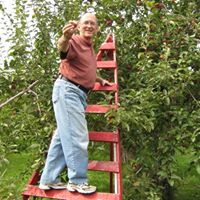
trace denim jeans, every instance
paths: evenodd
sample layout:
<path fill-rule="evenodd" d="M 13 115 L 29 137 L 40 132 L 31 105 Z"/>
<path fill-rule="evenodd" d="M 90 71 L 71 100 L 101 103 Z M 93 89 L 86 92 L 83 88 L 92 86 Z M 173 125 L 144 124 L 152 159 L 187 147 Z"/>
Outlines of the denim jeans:
<path fill-rule="evenodd" d="M 57 124 L 57 128 L 54 134 L 49 148 L 47 157 L 45 165 L 40 181 L 41 184 L 56 183 L 60 181 L 58 177 L 65 167 L 67 167 L 69 181 L 73 183 L 80 184 L 87 182 L 88 151 L 87 151 L 89 140 L 88 134 L 87 123 L 85 117 L 85 109 L 87 105 L 86 101 L 87 95 L 75 85 L 65 80 L 59 78 L 55 81 L 52 98 L 55 116 Z"/>

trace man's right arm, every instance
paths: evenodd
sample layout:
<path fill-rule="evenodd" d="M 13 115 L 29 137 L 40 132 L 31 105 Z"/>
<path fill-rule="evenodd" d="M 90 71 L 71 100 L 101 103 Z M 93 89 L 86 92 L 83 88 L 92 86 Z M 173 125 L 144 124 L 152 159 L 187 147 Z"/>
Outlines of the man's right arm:
<path fill-rule="evenodd" d="M 58 47 L 57 45 L 59 52 L 67 52 L 69 45 L 68 45 L 70 37 L 69 39 L 67 38 L 63 35 L 59 38 L 58 43 Z"/>
<path fill-rule="evenodd" d="M 66 24 L 62 30 L 63 35 L 59 38 L 58 43 L 58 48 L 59 52 L 67 52 L 69 47 L 69 44 L 68 44 L 71 37 L 76 30 L 77 24 L 78 23 L 74 21 L 70 21 L 67 25 Z"/>

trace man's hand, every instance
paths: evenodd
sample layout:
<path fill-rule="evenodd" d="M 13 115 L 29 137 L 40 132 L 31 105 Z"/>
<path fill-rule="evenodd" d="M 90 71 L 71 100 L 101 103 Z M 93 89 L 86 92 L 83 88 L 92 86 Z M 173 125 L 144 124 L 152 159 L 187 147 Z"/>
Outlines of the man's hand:
<path fill-rule="evenodd" d="M 112 86 L 113 84 L 106 80 L 102 79 L 101 84 L 103 86 Z"/>
<path fill-rule="evenodd" d="M 69 23 L 63 27 L 62 31 L 63 35 L 59 38 L 58 43 L 58 50 L 61 52 L 67 52 L 68 48 L 68 41 L 69 41 L 71 37 L 77 29 L 78 22 L 76 21 L 69 21 Z"/>
<path fill-rule="evenodd" d="M 69 40 L 74 33 L 77 29 L 78 22 L 76 21 L 69 21 L 69 23 L 63 27 L 62 31 L 63 35 L 63 37 L 67 40 Z"/>
<path fill-rule="evenodd" d="M 109 86 L 112 86 L 113 84 L 106 80 L 101 78 L 102 77 L 97 76 L 96 79 L 96 81 L 100 83 L 102 86 L 107 86 L 105 85 Z"/>

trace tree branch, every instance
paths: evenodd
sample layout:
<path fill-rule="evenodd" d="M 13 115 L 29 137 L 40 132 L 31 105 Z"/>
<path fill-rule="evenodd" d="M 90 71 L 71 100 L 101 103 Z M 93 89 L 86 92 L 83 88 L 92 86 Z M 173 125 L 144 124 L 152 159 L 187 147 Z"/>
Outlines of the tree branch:
<path fill-rule="evenodd" d="M 18 97 L 23 95 L 24 93 L 28 91 L 37 84 L 39 80 L 36 80 L 36 81 L 32 83 L 32 84 L 28 86 L 29 87 L 20 92 L 16 95 L 10 98 L 6 101 L 4 103 L 0 104 L 0 109 L 12 101 Z"/>
<path fill-rule="evenodd" d="M 187 88 L 188 91 L 195 102 L 199 105 L 199 102 L 198 101 L 189 89 Z"/>

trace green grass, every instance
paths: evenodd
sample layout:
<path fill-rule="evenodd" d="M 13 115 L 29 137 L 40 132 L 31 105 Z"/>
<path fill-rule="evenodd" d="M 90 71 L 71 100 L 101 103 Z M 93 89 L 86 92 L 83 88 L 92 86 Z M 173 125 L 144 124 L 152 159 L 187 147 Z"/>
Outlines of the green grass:
<path fill-rule="evenodd" d="M 6 167 L 4 164 L 4 168 L 1 170 L 6 170 L 5 175 L 7 178 L 10 177 L 15 177 L 19 175 L 19 173 L 26 169 L 25 165 L 29 163 L 28 162 L 29 155 L 30 154 L 22 152 L 24 153 L 18 153 L 10 154 L 8 158 L 9 162 L 9 163 Z"/>
<path fill-rule="evenodd" d="M 174 195 L 174 199 L 172 200 L 200 200 L 200 176 L 194 168 L 189 168 L 190 165 L 189 165 L 192 159 L 192 156 L 189 152 L 188 154 L 183 156 L 178 155 L 177 157 L 178 163 L 178 170 L 179 176 L 184 177 L 182 184 L 176 184 L 175 186 Z"/>
<path fill-rule="evenodd" d="M 2 173 L 4 174 L 2 179 L 0 179 L 0 200 L 16 200 L 21 199 L 21 194 L 25 186 L 30 178 L 33 171 L 33 169 L 31 169 L 31 157 L 34 155 L 25 152 L 21 153 L 14 153 L 6 156 L 9 161 L 9 164 L 5 165 L 1 168 L 0 169 L 0 176 Z M 90 183 L 97 186 L 98 187 L 98 191 L 103 192 L 108 192 L 109 190 L 109 174 L 105 172 L 99 172 L 89 171 L 88 176 Z M 101 160 L 103 154 L 108 151 L 108 146 L 106 145 L 101 145 L 101 147 L 95 145 L 91 145 L 90 148 L 91 153 L 88 155 L 90 155 L 89 159 L 91 160 L 95 159 L 96 160 Z M 62 177 L 66 177 L 66 173 L 62 173 Z M 104 156 L 105 161 L 106 159 L 110 159 L 109 158 L 108 156 Z"/>
<path fill-rule="evenodd" d="M 21 199 L 21 193 L 24 187 L 28 181 L 32 173 L 32 169 L 30 168 L 31 162 L 30 164 L 31 155 L 27 153 L 23 152 L 24 153 L 17 153 L 11 154 L 7 157 L 9 161 L 9 164 L 0 169 L 0 173 L 5 172 L 4 176 L 0 180 L 0 200 L 16 200 Z M 177 163 L 179 175 L 184 178 L 181 185 L 177 183 L 174 187 L 174 196 L 172 200 L 200 200 L 200 176 L 195 169 L 189 169 L 189 163 L 193 157 L 189 154 L 184 156 L 177 155 L 178 165 Z M 104 192 L 108 192 L 109 186 L 109 174 L 107 173 L 89 171 L 89 177 L 90 183 L 97 186 L 99 191 Z M 90 147 L 90 159 L 101 160 L 103 154 L 108 155 L 108 149 L 106 145 L 102 147 L 96 146 Z M 105 160 L 109 159 L 109 156 L 103 156 Z M 126 190 L 126 188 L 123 189 Z"/>
<path fill-rule="evenodd" d="M 88 173 L 88 177 L 91 184 L 97 186 L 98 190 L 98 191 L 103 192 L 108 192 L 109 190 L 109 173 L 105 172 L 89 171 Z M 99 143 L 96 142 L 94 143 L 91 142 L 89 148 L 90 149 L 89 154 L 89 160 L 109 160 L 109 145 L 105 143 L 103 144 L 102 142 L 99 146 Z"/>
<path fill-rule="evenodd" d="M 3 175 L 0 180 L 0 200 L 16 200 L 21 199 L 21 193 L 24 187 L 27 182 L 27 178 L 31 175 L 29 158 L 30 158 L 29 154 L 24 152 L 22 153 L 15 153 L 8 155 L 7 159 L 9 160 L 9 164 L 4 164 L 4 165 L 0 170 L 0 174 L 4 174 Z"/>

